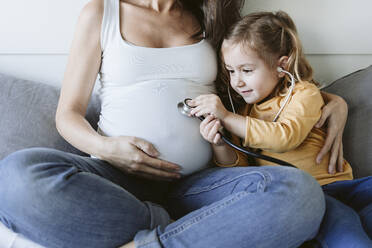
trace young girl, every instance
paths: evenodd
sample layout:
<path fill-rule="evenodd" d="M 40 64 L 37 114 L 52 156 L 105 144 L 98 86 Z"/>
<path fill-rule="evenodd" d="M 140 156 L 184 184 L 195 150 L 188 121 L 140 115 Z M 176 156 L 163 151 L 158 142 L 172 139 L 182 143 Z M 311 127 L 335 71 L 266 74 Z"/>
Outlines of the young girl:
<path fill-rule="evenodd" d="M 193 106 L 192 115 L 201 116 L 207 116 L 200 125 L 200 131 L 203 137 L 213 144 L 214 158 L 217 165 L 227 167 L 247 164 L 242 155 L 236 152 L 221 140 L 220 130 L 222 126 L 231 133 L 240 138 L 243 146 L 262 150 L 262 154 L 271 156 L 291 163 L 315 177 L 322 187 L 326 197 L 327 211 L 317 239 L 325 247 L 372 247 L 372 241 L 368 238 L 372 236 L 372 180 L 368 178 L 353 180 L 351 166 L 345 161 L 336 171 L 328 170 L 329 154 L 320 164 L 316 164 L 316 157 L 325 140 L 325 133 L 322 129 L 314 127 L 321 115 L 321 110 L 324 103 L 319 90 L 312 76 L 312 69 L 304 56 L 299 38 L 294 23 L 286 13 L 280 11 L 275 13 L 267 12 L 254 13 L 247 16 L 233 26 L 225 37 L 221 50 L 222 59 L 230 80 L 230 85 L 245 103 L 238 114 L 226 110 L 219 97 L 215 95 L 201 95 L 188 103 Z M 268 161 L 256 160 L 257 165 L 269 165 Z M 234 106 L 231 101 L 233 111 Z"/>

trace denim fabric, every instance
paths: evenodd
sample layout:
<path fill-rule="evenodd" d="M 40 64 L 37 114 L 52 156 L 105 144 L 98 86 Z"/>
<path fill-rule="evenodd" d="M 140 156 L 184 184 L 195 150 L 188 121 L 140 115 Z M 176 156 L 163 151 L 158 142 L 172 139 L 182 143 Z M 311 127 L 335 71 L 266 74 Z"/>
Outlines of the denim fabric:
<path fill-rule="evenodd" d="M 214 168 L 203 171 L 174 183 L 155 182 L 125 174 L 104 161 L 45 148 L 33 148 L 16 152 L 0 161 L 0 219 L 7 227 L 48 248 L 118 247 L 135 238 L 136 247 L 274 247 L 297 247 L 304 241 L 315 236 L 325 209 L 323 195 L 319 186 L 309 175 L 296 169 L 283 167 L 258 167 Z M 168 211 L 173 218 L 180 218 L 171 224 Z M 166 206 L 167 212 L 161 205 Z"/>
<path fill-rule="evenodd" d="M 164 197 L 167 186 L 129 176 L 112 167 L 107 163 L 100 160 L 44 148 L 40 149 L 34 148 L 14 153 L 0 161 L 0 219 L 7 227 L 48 248 L 59 247 L 73 248 L 96 247 L 102 248 L 109 247 L 116 247 L 132 240 L 138 230 L 169 224 L 170 219 L 166 211 L 155 203 L 143 202 L 147 200 L 153 202 Z"/>
<path fill-rule="evenodd" d="M 345 181 L 340 181 L 322 186 L 326 197 L 326 211 L 317 239 L 320 243 L 322 247 L 330 248 L 337 247 L 363 248 L 372 247 L 372 176 L 358 179 Z"/>
<path fill-rule="evenodd" d="M 176 247 L 287 247 L 297 247 L 306 240 L 315 236 L 324 212 L 324 200 L 319 194 L 320 187 L 308 174 L 293 168 L 273 166 L 249 167 L 217 168 L 209 169 L 180 181 L 170 195 L 168 206 L 169 212 L 172 217 L 182 217 L 165 227 L 158 227 L 155 231 L 145 230 L 138 233 L 135 238 L 136 247 L 141 248 Z"/>

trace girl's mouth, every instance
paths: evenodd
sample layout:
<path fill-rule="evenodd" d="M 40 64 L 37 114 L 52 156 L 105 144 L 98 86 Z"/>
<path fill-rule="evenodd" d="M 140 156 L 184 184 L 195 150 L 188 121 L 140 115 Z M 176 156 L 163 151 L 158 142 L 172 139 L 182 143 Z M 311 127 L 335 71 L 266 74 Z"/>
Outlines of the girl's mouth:
<path fill-rule="evenodd" d="M 252 89 L 250 90 L 241 91 L 241 94 L 247 94 L 252 92 L 253 90 Z"/>

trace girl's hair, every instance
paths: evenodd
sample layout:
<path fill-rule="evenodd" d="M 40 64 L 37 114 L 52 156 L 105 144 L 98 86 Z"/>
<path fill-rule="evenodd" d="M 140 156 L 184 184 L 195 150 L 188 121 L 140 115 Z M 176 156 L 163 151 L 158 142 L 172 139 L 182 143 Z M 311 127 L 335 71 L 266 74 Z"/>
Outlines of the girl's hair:
<path fill-rule="evenodd" d="M 276 70 L 278 59 L 283 56 L 288 56 L 288 61 L 285 70 L 289 71 L 299 81 L 308 81 L 317 85 L 313 78 L 313 72 L 312 68 L 304 55 L 302 45 L 299 39 L 296 27 L 293 21 L 288 14 L 282 11 L 277 12 L 258 12 L 250 14 L 244 17 L 230 28 L 226 33 L 223 39 L 231 44 L 245 46 L 255 51 L 262 60 L 271 68 Z M 218 85 L 217 89 L 221 96 L 226 94 L 226 83 L 230 88 L 229 79 L 226 70 L 221 68 L 223 85 Z M 286 75 L 277 86 L 275 93 L 277 95 L 287 89 L 291 79 Z M 234 94 L 234 100 L 242 99 L 238 94 Z M 224 102 L 227 103 L 225 98 Z"/>
<path fill-rule="evenodd" d="M 186 10 L 191 12 L 197 19 L 201 27 L 201 30 L 192 36 L 196 37 L 200 36 L 204 31 L 205 37 L 213 46 L 217 52 L 220 48 L 224 35 L 229 27 L 234 23 L 241 19 L 241 15 L 240 12 L 244 4 L 245 0 L 178 0 L 178 3 Z"/>

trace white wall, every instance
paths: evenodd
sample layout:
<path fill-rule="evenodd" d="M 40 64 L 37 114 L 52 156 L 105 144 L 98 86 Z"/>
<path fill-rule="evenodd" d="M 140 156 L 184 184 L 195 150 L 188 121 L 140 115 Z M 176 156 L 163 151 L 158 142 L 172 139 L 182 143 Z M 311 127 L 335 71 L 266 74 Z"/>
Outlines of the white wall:
<path fill-rule="evenodd" d="M 327 84 L 340 77 L 354 71 L 368 66 L 372 64 L 372 13 L 371 15 L 372 4 L 372 0 L 274 0 L 247 0 L 243 11 L 244 15 L 254 11 L 274 11 L 281 10 L 285 11 L 294 19 L 307 56 L 314 69 L 315 78 L 323 84 Z"/>
<path fill-rule="evenodd" d="M 372 0 L 247 0 L 243 13 L 259 10 L 284 10 L 292 16 L 296 23 L 308 57 L 315 70 L 315 78 L 322 82 L 328 83 L 348 73 L 372 64 L 372 16 L 370 12 L 372 5 Z M 12 1 L 0 0 L 0 72 L 52 84 L 59 85 L 62 80 L 68 53 L 78 15 L 81 9 L 88 0 L 65 0 L 61 1 L 53 0 L 22 0 Z"/>
<path fill-rule="evenodd" d="M 89 0 L 31 0 L 20 0 L 14 1 L 0 0 L 1 4 L 0 11 L 0 72 L 18 76 L 23 78 L 40 81 L 58 86 L 62 80 L 68 53 L 74 30 L 80 10 Z"/>

